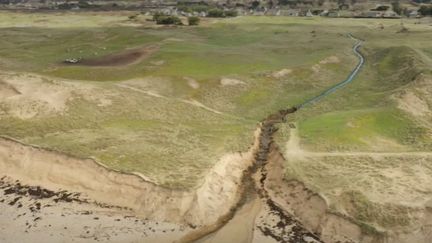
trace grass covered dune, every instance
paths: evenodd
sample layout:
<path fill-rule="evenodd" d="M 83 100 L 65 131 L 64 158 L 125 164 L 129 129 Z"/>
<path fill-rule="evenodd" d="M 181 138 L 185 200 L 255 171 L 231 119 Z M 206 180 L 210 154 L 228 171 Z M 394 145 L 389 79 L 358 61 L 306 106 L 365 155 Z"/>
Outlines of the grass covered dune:
<path fill-rule="evenodd" d="M 280 23 L 280 19 L 254 18 L 214 21 L 205 23 L 202 27 L 161 28 L 144 21 L 131 23 L 123 13 L 109 15 L 71 14 L 31 14 L 2 12 L 2 33 L 0 41 L 4 47 L 0 51 L 1 58 L 2 82 L 18 91 L 19 95 L 2 100 L 0 126 L 1 134 L 13 137 L 26 142 L 61 151 L 81 157 L 94 157 L 105 164 L 118 170 L 139 172 L 157 182 L 172 187 L 188 187 L 195 186 L 208 169 L 225 154 L 240 151 L 245 151 L 252 141 L 253 132 L 258 121 L 274 110 L 291 105 L 335 81 L 327 78 L 331 76 L 342 77 L 354 61 L 349 52 L 352 41 L 344 35 L 345 31 L 336 27 L 320 33 L 317 23 L 310 22 L 298 23 L 289 18 Z M 137 63 L 110 67 L 64 65 L 63 61 L 68 58 L 101 58 L 114 53 L 156 45 L 159 49 Z M 323 64 L 329 68 L 318 75 L 309 68 L 329 56 L 336 56 L 341 65 L 333 63 Z M 29 86 L 42 87 L 39 95 L 29 91 Z M 61 92 L 63 97 L 61 106 L 53 101 Z M 45 95 L 52 96 L 51 100 L 44 99 Z"/>
<path fill-rule="evenodd" d="M 333 148 L 342 144 L 351 148 L 358 146 L 356 133 L 374 133 L 384 136 L 413 136 L 412 127 L 418 127 L 410 118 L 405 118 L 392 102 L 382 98 L 388 95 L 387 91 L 399 85 L 396 81 L 387 81 L 385 90 L 376 84 L 385 81 L 394 65 L 386 65 L 382 58 L 387 57 L 382 36 L 399 37 L 388 44 L 396 49 L 406 45 L 413 37 L 417 40 L 407 52 L 409 57 L 413 51 L 429 58 L 427 36 L 423 27 L 407 23 L 409 33 L 397 34 L 400 24 L 397 20 L 345 20 L 317 18 L 248 17 L 218 20 L 205 20 L 199 27 L 159 27 L 145 20 L 145 15 L 129 21 L 129 12 L 101 13 L 23 13 L 1 12 L 0 50 L 1 92 L 14 89 L 19 93 L 0 99 L 0 133 L 26 142 L 61 151 L 80 157 L 93 157 L 110 167 L 124 171 L 137 171 L 158 183 L 175 188 L 189 188 L 198 185 L 204 174 L 225 154 L 248 150 L 257 122 L 276 110 L 297 104 L 345 78 L 357 61 L 351 50 L 353 41 L 345 35 L 350 32 L 366 40 L 363 51 L 367 55 L 368 63 L 358 80 L 335 96 L 331 96 L 318 106 L 308 108 L 296 116 L 299 120 L 300 134 L 306 146 L 318 148 L 317 143 Z M 69 58 L 98 59 L 137 49 L 156 47 L 152 52 L 137 61 L 124 65 L 108 66 L 65 65 L 63 61 Z M 364 125 L 362 129 L 340 135 L 334 131 L 345 125 L 345 120 L 354 118 Z M 382 106 L 370 108 L 379 99 Z M 33 87 L 42 87 L 35 95 Z M 381 63 L 379 68 L 371 62 Z M 378 29 L 381 23 L 385 30 Z"/>

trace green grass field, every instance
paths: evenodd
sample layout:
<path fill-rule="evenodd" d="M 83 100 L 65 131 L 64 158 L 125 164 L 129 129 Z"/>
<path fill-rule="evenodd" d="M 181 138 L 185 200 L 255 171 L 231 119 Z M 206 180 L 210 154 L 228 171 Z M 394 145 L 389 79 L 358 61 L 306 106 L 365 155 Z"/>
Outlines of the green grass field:
<path fill-rule="evenodd" d="M 55 149 L 82 157 L 94 157 L 107 165 L 120 170 L 140 172 L 157 182 L 172 187 L 192 187 L 198 184 L 203 175 L 223 154 L 246 150 L 252 141 L 252 134 L 258 121 L 277 110 L 297 104 L 345 78 L 357 61 L 351 50 L 354 41 L 345 35 L 350 32 L 366 41 L 362 49 L 368 61 L 360 76 L 350 85 L 327 98 L 315 106 L 307 107 L 291 119 L 298 121 L 303 145 L 315 149 L 370 149 L 364 141 L 372 137 L 384 137 L 411 146 L 412 150 L 430 146 L 430 139 L 424 136 L 424 129 L 397 108 L 389 96 L 396 90 L 409 83 L 415 75 L 430 66 L 431 53 L 426 51 L 431 47 L 427 28 L 408 23 L 409 33 L 396 33 L 400 26 L 398 20 L 344 20 L 316 18 L 252 17 L 205 21 L 198 27 L 156 27 L 142 16 L 136 21 L 127 20 L 130 13 L 94 14 L 87 13 L 31 14 L 1 12 L 0 69 L 2 73 L 34 74 L 43 76 L 43 84 L 66 82 L 76 85 L 91 85 L 97 94 L 109 100 L 111 104 L 103 106 L 91 99 L 93 93 L 73 91 L 64 111 L 37 115 L 30 120 L 15 116 L 9 111 L 15 108 L 2 99 L 0 122 L 0 133 L 31 143 Z M 124 66 L 108 67 L 69 66 L 61 63 L 67 58 L 92 58 L 155 44 L 161 48 L 139 63 Z M 127 85 L 164 96 L 160 98 L 117 86 L 127 81 Z M 224 114 L 217 114 L 184 102 L 194 100 Z M 221 86 L 222 78 L 241 80 L 240 84 Z M 276 78 L 272 73 L 289 68 L 289 74 Z M 193 79 L 200 87 L 191 87 L 186 79 Z M 337 62 L 325 62 L 330 57 L 336 58 Z M 384 31 L 377 28 L 379 22 L 385 26 Z M 383 35 L 397 41 L 388 42 Z M 416 63 L 406 67 L 407 61 Z M 7 82 L 7 75 L 0 78 Z"/>
<path fill-rule="evenodd" d="M 402 145 L 407 145 L 407 150 L 430 150 L 432 146 L 430 137 L 426 135 L 429 128 L 424 127 L 408 114 L 397 108 L 397 102 L 393 97 L 413 85 L 422 74 L 430 78 L 432 63 L 429 58 L 428 53 L 424 51 L 432 47 L 431 43 L 427 41 L 428 37 L 427 26 L 422 29 L 417 26 L 405 24 L 409 28 L 409 33 L 397 33 L 401 27 L 395 23 L 382 30 L 373 30 L 365 31 L 360 28 L 353 31 L 354 35 L 366 40 L 361 50 L 366 57 L 366 64 L 355 81 L 344 88 L 297 114 L 301 134 L 305 146 L 313 150 L 375 150 L 379 145 L 367 142 L 376 138 L 385 138 Z M 390 41 L 385 41 L 387 37 Z M 385 150 L 390 148 L 380 148 Z"/>

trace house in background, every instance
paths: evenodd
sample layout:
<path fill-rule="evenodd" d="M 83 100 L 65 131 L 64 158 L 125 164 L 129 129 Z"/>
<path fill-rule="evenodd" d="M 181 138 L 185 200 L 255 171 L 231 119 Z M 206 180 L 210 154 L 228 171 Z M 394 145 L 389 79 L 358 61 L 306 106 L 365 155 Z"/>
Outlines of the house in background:
<path fill-rule="evenodd" d="M 412 10 L 408 13 L 408 17 L 411 18 L 420 18 L 421 16 L 419 12 L 417 11 L 419 10 Z"/>
<path fill-rule="evenodd" d="M 388 10 L 384 12 L 383 17 L 386 18 L 400 18 L 401 16 L 397 14 L 397 13 L 392 10 Z"/>
<path fill-rule="evenodd" d="M 384 14 L 383 12 L 379 11 L 366 11 L 362 13 L 361 13 L 360 17 L 367 18 L 382 18 Z"/>

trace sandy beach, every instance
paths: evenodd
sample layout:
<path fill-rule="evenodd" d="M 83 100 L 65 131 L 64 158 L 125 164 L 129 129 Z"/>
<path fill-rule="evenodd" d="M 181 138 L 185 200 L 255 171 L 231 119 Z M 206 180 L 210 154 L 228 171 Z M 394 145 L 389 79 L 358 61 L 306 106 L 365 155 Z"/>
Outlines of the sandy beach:
<path fill-rule="evenodd" d="M 38 187 L 33 187 L 22 185 L 8 177 L 3 177 L 0 181 L 0 242 L 8 243 L 23 242 L 127 242 L 172 242 L 188 232 L 189 227 L 163 222 L 158 222 L 135 217 L 129 209 L 99 204 L 88 199 L 76 193 L 62 191 L 54 192 Z"/>

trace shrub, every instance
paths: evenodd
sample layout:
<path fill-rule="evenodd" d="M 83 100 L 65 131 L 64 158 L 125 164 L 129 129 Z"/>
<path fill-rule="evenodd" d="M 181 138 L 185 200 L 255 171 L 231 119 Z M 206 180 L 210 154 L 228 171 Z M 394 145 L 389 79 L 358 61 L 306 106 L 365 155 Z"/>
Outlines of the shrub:
<path fill-rule="evenodd" d="M 130 20 L 134 20 L 137 19 L 137 15 L 130 15 L 132 16 L 128 16 L 129 21 Z"/>
<path fill-rule="evenodd" d="M 182 25 L 182 23 L 180 19 L 178 17 L 174 16 L 161 16 L 155 20 L 157 24 L 168 25 Z"/>
<path fill-rule="evenodd" d="M 224 13 L 226 17 L 236 17 L 238 13 L 237 12 L 236 10 L 227 10 L 229 11 L 225 11 Z"/>
<path fill-rule="evenodd" d="M 400 2 L 399 1 L 395 1 L 391 3 L 394 13 L 395 12 L 400 15 L 402 13 L 402 9 L 400 5 Z"/>
<path fill-rule="evenodd" d="M 209 9 L 207 16 L 210 17 L 225 17 L 224 12 L 223 10 L 219 9 L 211 9 L 210 11 Z"/>
<path fill-rule="evenodd" d="M 259 7 L 260 3 L 260 2 L 255 0 L 255 2 L 254 0 L 251 4 L 251 8 L 253 9 L 257 9 Z"/>
<path fill-rule="evenodd" d="M 432 6 L 428 6 L 424 5 L 422 6 L 421 6 L 419 10 L 418 10 L 421 15 L 425 16 L 432 15 Z"/>
<path fill-rule="evenodd" d="M 187 4 L 179 3 L 177 6 L 177 10 L 189 13 L 194 12 L 208 12 L 210 7 L 207 5 L 203 3 L 193 4 Z"/>
<path fill-rule="evenodd" d="M 386 11 L 390 8 L 388 6 L 384 6 L 383 5 L 379 6 L 374 10 L 379 11 Z"/>
<path fill-rule="evenodd" d="M 99 5 L 91 4 L 86 0 L 80 0 L 78 3 L 78 7 L 82 9 L 89 8 L 97 8 L 101 6 Z"/>
<path fill-rule="evenodd" d="M 207 5 L 195 5 L 191 7 L 192 11 L 199 12 L 208 12 L 210 7 Z"/>
<path fill-rule="evenodd" d="M 237 15 L 237 11 L 235 10 L 230 10 L 224 11 L 220 9 L 211 9 L 210 11 L 209 9 L 207 16 L 210 17 L 220 17 L 218 18 L 227 17 L 236 17 Z"/>
<path fill-rule="evenodd" d="M 157 21 L 157 19 L 163 16 L 165 16 L 163 13 L 159 12 L 155 12 L 153 15 L 153 21 Z"/>
<path fill-rule="evenodd" d="M 174 16 L 165 15 L 165 14 L 158 12 L 156 12 L 153 16 L 153 20 L 154 22 L 155 20 L 156 24 L 165 25 L 182 25 L 182 24 L 181 20 L 178 17 Z"/>
<path fill-rule="evenodd" d="M 188 25 L 192 26 L 193 25 L 198 25 L 200 21 L 200 18 L 199 17 L 191 16 L 193 17 L 188 17 Z"/>
<path fill-rule="evenodd" d="M 57 5 L 58 9 L 64 10 L 68 10 L 72 8 L 73 6 L 67 3 L 64 3 L 60 4 L 58 6 Z"/>

